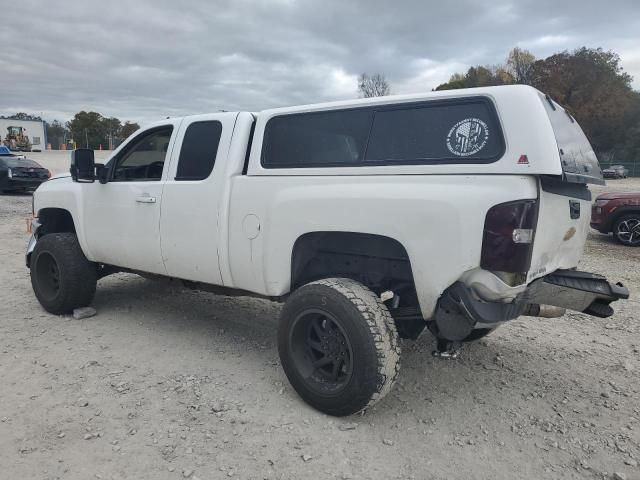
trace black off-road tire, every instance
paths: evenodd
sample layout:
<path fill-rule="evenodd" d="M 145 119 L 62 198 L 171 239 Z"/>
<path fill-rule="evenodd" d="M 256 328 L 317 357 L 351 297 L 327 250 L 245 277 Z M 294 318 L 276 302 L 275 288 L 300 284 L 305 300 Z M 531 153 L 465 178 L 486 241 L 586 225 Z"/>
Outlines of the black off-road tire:
<path fill-rule="evenodd" d="M 67 314 L 77 308 L 89 306 L 92 301 L 96 290 L 97 274 L 96 266 L 86 258 L 78 242 L 76 235 L 72 233 L 54 233 L 45 235 L 38 240 L 31 256 L 30 265 L 31 281 L 34 292 L 38 300 L 45 310 L 53 314 Z"/>
<path fill-rule="evenodd" d="M 623 245 L 636 247 L 640 246 L 640 234 L 634 234 L 633 237 L 621 234 L 621 226 L 626 223 L 629 226 L 634 229 L 638 229 L 640 224 L 640 213 L 633 213 L 631 214 L 623 215 L 614 222 L 612 229 L 613 235 L 616 240 Z M 623 230 L 629 230 L 627 228 Z"/>
<path fill-rule="evenodd" d="M 356 413 L 370 407 L 385 396 L 390 391 L 396 380 L 399 372 L 400 348 L 398 335 L 394 321 L 389 311 L 376 294 L 359 282 L 344 278 L 329 278 L 307 284 L 295 291 L 288 299 L 282 310 L 278 332 L 278 349 L 283 368 L 293 388 L 308 404 L 329 415 L 344 416 Z M 313 322 L 324 315 L 331 320 L 340 337 L 350 350 L 348 374 L 342 384 L 325 380 L 318 381 L 317 369 L 311 365 L 309 358 L 315 354 L 305 342 L 298 341 L 300 329 L 311 331 L 311 327 L 306 327 L 304 322 Z M 343 368 L 347 370 L 346 360 Z M 308 375 L 304 373 L 306 367 Z"/>

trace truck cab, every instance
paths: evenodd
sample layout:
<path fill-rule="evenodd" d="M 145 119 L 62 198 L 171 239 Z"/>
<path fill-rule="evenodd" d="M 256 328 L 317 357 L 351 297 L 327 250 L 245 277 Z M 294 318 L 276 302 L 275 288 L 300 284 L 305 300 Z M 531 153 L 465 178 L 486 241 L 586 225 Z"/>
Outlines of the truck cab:
<path fill-rule="evenodd" d="M 185 286 L 228 295 L 251 295 L 284 302 L 278 333 L 279 352 L 286 375 L 303 400 L 332 415 L 348 415 L 367 408 L 385 395 L 397 377 L 400 353 L 399 338 L 416 338 L 426 328 L 437 337 L 437 356 L 455 356 L 462 343 L 479 339 L 519 315 L 561 316 L 566 308 L 605 318 L 613 314 L 610 303 L 628 296 L 628 290 L 597 275 L 576 271 L 587 236 L 591 199 L 588 183 L 604 183 L 596 156 L 574 117 L 549 97 L 527 86 L 506 86 L 365 99 L 251 112 L 225 112 L 163 120 L 137 131 L 114 152 L 105 165 L 95 164 L 91 150 L 74 151 L 69 175 L 58 176 L 39 188 L 34 197 L 33 235 L 26 254 L 35 294 L 46 310 L 60 314 L 91 303 L 98 279 L 116 271 L 158 275 L 180 280 Z"/>

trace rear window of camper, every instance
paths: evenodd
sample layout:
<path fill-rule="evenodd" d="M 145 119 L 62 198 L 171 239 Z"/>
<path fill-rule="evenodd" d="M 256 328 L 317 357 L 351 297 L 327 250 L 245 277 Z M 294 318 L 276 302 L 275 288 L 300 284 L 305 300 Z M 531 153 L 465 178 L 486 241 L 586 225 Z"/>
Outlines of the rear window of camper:
<path fill-rule="evenodd" d="M 605 184 L 597 157 L 583 131 L 571 114 L 549 97 L 541 94 L 541 100 L 544 104 L 554 132 L 560 156 L 564 179 L 569 182 L 582 183 L 592 183 Z"/>

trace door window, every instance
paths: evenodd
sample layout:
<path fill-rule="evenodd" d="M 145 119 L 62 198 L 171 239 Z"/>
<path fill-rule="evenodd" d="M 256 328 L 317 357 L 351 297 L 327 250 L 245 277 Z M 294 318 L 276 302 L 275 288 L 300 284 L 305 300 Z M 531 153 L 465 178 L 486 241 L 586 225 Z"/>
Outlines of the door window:
<path fill-rule="evenodd" d="M 189 181 L 202 180 L 206 179 L 211 173 L 213 169 L 222 131 L 222 124 L 218 121 L 204 121 L 200 122 L 195 122 L 189 125 L 185 133 L 181 148 L 178 166 L 176 174 L 175 180 Z"/>
<path fill-rule="evenodd" d="M 140 136 L 133 141 L 117 158 L 113 173 L 112 181 L 157 181 L 161 180 L 165 160 L 173 128 L 172 125 L 155 129 Z"/>

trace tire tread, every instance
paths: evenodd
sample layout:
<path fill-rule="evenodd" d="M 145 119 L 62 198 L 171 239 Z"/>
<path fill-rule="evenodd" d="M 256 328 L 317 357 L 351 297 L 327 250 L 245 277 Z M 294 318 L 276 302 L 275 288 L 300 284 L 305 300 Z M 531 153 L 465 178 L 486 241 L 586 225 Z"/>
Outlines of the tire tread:
<path fill-rule="evenodd" d="M 32 254 L 31 277 L 33 289 L 42 306 L 49 312 L 55 314 L 67 314 L 76 308 L 88 306 L 93 299 L 96 290 L 97 272 L 94 264 L 88 260 L 84 254 L 74 233 L 53 233 L 45 235 L 39 239 Z M 39 254 L 44 249 L 54 256 L 60 268 L 63 283 L 61 296 L 50 302 L 40 297 L 35 279 L 35 262 Z"/>
<path fill-rule="evenodd" d="M 367 384 L 345 404 L 334 410 L 324 409 L 326 413 L 340 416 L 357 413 L 369 408 L 384 397 L 392 388 L 399 375 L 401 350 L 398 334 L 395 323 L 388 309 L 376 294 L 364 285 L 354 280 L 347 278 L 328 278 L 309 283 L 297 290 L 293 295 L 302 294 L 306 288 L 312 289 L 316 286 L 326 287 L 338 293 L 358 310 L 374 346 L 376 362 L 375 369 L 377 373 L 374 379 L 375 385 Z"/>

